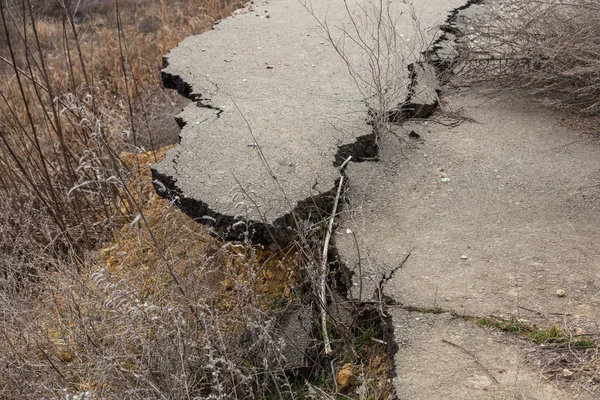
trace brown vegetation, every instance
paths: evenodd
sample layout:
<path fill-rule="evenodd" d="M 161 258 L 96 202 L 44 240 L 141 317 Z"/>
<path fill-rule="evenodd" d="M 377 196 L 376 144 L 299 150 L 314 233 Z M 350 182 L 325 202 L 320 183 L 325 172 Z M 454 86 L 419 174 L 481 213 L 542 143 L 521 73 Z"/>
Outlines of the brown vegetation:
<path fill-rule="evenodd" d="M 208 29 L 214 20 L 226 14 L 230 7 L 219 2 L 193 1 L 184 3 L 158 1 L 82 2 L 88 5 L 90 14 L 84 16 L 60 2 L 44 2 L 44 8 L 63 13 L 54 19 L 38 14 L 31 2 L 2 2 L 2 15 L 5 44 L 2 52 L 3 76 L 0 104 L 2 139 L 0 162 L 3 172 L 0 182 L 0 189 L 8 202 L 18 207 L 26 199 L 35 199 L 33 205 L 50 221 L 36 236 L 62 253 L 67 248 L 77 254 L 83 249 L 92 249 L 106 239 L 112 225 L 135 215 L 135 205 L 117 189 L 131 174 L 131 170 L 119 161 L 118 153 L 126 149 L 135 150 L 143 140 L 153 148 L 155 132 L 149 132 L 147 108 L 149 97 L 160 99 L 161 86 L 159 76 L 161 57 L 183 37 Z"/>
<path fill-rule="evenodd" d="M 280 293 L 293 281 L 294 257 L 283 253 L 269 258 L 259 250 L 246 246 L 223 245 L 208 237 L 208 232 L 154 195 L 146 165 L 160 158 L 161 152 L 125 156 L 125 149 L 137 153 L 142 128 L 154 144 L 148 127 L 145 102 L 161 93 L 159 74 L 162 55 L 184 37 L 210 28 L 212 22 L 230 12 L 231 6 L 223 2 L 191 1 L 183 3 L 160 1 L 82 2 L 88 13 L 76 11 L 60 1 L 37 3 L 50 13 L 40 13 L 32 2 L 2 2 L 0 9 L 3 23 L 2 82 L 0 89 L 0 205 L 2 259 L 0 263 L 2 307 L 0 397 L 5 398 L 180 398 L 199 395 L 225 397 L 234 387 L 240 397 L 263 391 L 260 380 L 271 377 L 254 370 L 245 371 L 240 358 L 252 356 L 233 342 L 238 335 L 221 335 L 246 329 L 257 333 L 259 347 L 269 342 L 268 322 L 260 307 L 285 293 Z M 277 345 L 269 343 L 274 352 L 273 362 L 277 362 Z"/>
<path fill-rule="evenodd" d="M 156 115 L 156 110 L 177 108 L 177 98 L 162 89 L 159 74 L 162 56 L 182 38 L 209 29 L 214 21 L 227 15 L 238 3 L 225 0 L 81 0 L 1 0 L 0 69 L 0 243 L 0 317 L 0 397 L 8 399 L 51 398 L 69 399 L 298 398 L 296 393 L 335 392 L 330 363 L 313 384 L 290 374 L 284 367 L 286 347 L 294 346 L 275 335 L 276 315 L 298 304 L 301 296 L 314 296 L 305 290 L 299 260 L 312 257 L 313 250 L 298 251 L 298 246 L 273 252 L 243 243 L 223 243 L 154 192 L 148 166 L 164 157 L 166 140 L 154 129 L 173 114 Z M 375 340 L 354 351 L 351 361 L 366 363 L 356 384 L 364 384 L 363 393 L 388 393 L 390 365 L 384 346 Z M 353 346 L 341 340 L 331 323 L 333 345 L 338 351 Z"/>
<path fill-rule="evenodd" d="M 461 40 L 466 57 L 461 60 L 464 78 L 475 80 L 483 80 L 505 88 L 525 88 L 548 104 L 564 109 L 575 110 L 588 115 L 600 115 L 600 2 L 591 0 L 508 0 L 493 6 L 491 14 L 477 15 L 469 21 L 470 29 Z"/>

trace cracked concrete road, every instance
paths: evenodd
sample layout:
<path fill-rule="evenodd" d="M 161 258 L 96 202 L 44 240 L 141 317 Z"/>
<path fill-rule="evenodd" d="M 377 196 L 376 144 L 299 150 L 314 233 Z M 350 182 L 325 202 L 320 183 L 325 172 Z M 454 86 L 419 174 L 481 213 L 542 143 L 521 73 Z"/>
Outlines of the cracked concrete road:
<path fill-rule="evenodd" d="M 165 73 L 191 87 L 191 97 L 200 98 L 199 105 L 191 104 L 178 117 L 185 123 L 180 142 L 155 169 L 157 177 L 170 189 L 179 189 L 177 195 L 197 202 L 183 210 L 213 227 L 224 237 L 241 239 L 248 229 L 257 241 L 271 241 L 264 231 L 264 225 L 276 225 L 279 231 L 270 234 L 281 237 L 292 224 L 288 217 L 301 201 L 330 197 L 339 173 L 333 163 L 338 146 L 354 142 L 356 138 L 370 133 L 370 127 L 365 123 L 366 109 L 341 59 L 325 41 L 323 33 L 314 17 L 296 0 L 282 1 L 247 6 L 243 11 L 219 23 L 213 31 L 187 38 L 168 54 Z M 325 2 L 316 2 L 316 14 L 325 14 Z M 248 221 L 250 228 L 243 223 L 230 228 L 239 221 Z M 332 8 L 339 9 L 341 2 L 337 2 Z M 176 182 L 170 188 L 169 179 Z"/>
<path fill-rule="evenodd" d="M 594 324 L 600 321 L 600 249 L 597 244 L 600 237 L 600 144 L 597 139 L 562 126 L 561 116 L 517 96 L 487 97 L 470 89 L 468 93 L 453 92 L 446 94 L 444 111 L 459 112 L 467 119 L 453 129 L 434 121 L 445 122 L 442 112 L 428 122 L 404 124 L 403 129 L 406 139 L 412 130 L 423 139 L 407 144 L 390 135 L 381 145 L 381 162 L 350 165 L 348 169 L 350 210 L 343 218 L 335 240 L 343 262 L 357 272 L 359 263 L 351 230 L 356 235 L 360 248 L 363 280 L 354 279 L 355 296 L 362 285 L 363 300 L 380 294 L 393 303 L 417 307 L 438 307 L 473 316 L 496 315 L 525 318 L 542 326 L 567 319 Z M 421 383 L 402 377 L 405 369 L 419 359 L 436 358 L 437 346 L 423 352 L 400 347 L 396 361 L 399 374 L 398 394 L 401 398 L 501 398 L 482 391 L 477 396 L 458 389 L 464 383 L 446 376 L 440 382 L 427 363 L 417 364 L 423 379 L 439 382 L 437 390 L 419 391 Z M 452 330 L 447 321 L 432 323 L 431 336 L 437 329 Z M 441 396 L 448 390 L 458 393 L 450 397 Z M 565 289 L 565 297 L 557 296 L 557 289 Z M 469 329 L 474 341 L 478 341 L 475 329 Z M 560 398 L 540 394 L 535 398 Z M 408 334 L 397 328 L 398 337 Z M 451 362 L 463 364 L 458 357 Z M 403 393 L 420 393 L 405 397 Z"/>
<path fill-rule="evenodd" d="M 164 75 L 167 82 L 198 102 L 190 104 L 178 117 L 183 124 L 180 143 L 153 170 L 159 193 L 173 200 L 189 215 L 213 227 L 216 233 L 227 239 L 243 239 L 248 233 L 255 242 L 271 242 L 273 238 L 294 237 L 292 211 L 302 218 L 316 208 L 327 210 L 333 196 L 339 174 L 338 168 L 334 165 L 340 146 L 351 145 L 359 138 L 372 133 L 371 127 L 366 124 L 367 110 L 361 92 L 348 72 L 347 66 L 329 43 L 319 23 L 298 0 L 278 0 L 248 5 L 242 12 L 219 23 L 213 31 L 187 38 L 168 54 Z M 342 28 L 348 30 L 350 19 L 341 0 L 321 1 L 306 2 L 316 16 L 327 22 L 335 40 L 343 39 Z M 463 2 L 456 0 L 449 1 L 429 0 L 418 3 L 416 10 L 424 29 L 442 23 L 450 9 Z M 433 29 L 411 42 L 410 38 L 402 45 L 406 63 L 414 62 L 421 48 L 438 33 Z M 407 4 L 397 2 L 397 30 L 408 38 L 412 37 L 414 24 Z M 361 69 L 365 62 L 363 52 L 347 40 L 338 43 L 356 69 Z M 347 2 L 354 16 L 360 16 L 361 10 L 357 3 Z M 408 82 L 408 69 L 403 65 L 398 72 Z"/>
<path fill-rule="evenodd" d="M 362 272 L 362 279 L 354 279 L 354 299 L 360 291 L 363 300 L 383 296 L 392 304 L 418 307 L 439 307 L 463 314 L 517 316 L 546 325 L 566 317 L 594 325 L 600 321 L 600 252 L 596 245 L 600 232 L 600 146 L 591 138 L 561 126 L 557 115 L 520 98 L 489 98 L 457 92 L 445 96 L 444 111 L 460 112 L 466 119 L 454 129 L 434 121 L 404 124 L 405 141 L 389 135 L 380 142 L 380 163 L 351 163 L 347 166 L 349 211 L 343 214 L 335 239 L 340 258 L 349 268 Z M 153 171 L 158 191 L 226 239 L 243 239 L 247 233 L 258 241 L 270 242 L 269 236 L 294 236 L 291 211 L 309 210 L 315 203 L 330 201 L 340 172 L 334 164 L 342 146 L 349 146 L 372 131 L 365 123 L 366 107 L 346 67 L 324 37 L 322 29 L 298 0 L 280 0 L 248 6 L 245 11 L 220 23 L 213 31 L 185 40 L 167 56 L 166 81 L 194 100 L 178 117 L 183 125 L 181 141 Z M 399 349 L 395 357 L 397 397 L 402 399 L 573 398 L 574 392 L 550 383 L 522 362 L 523 347 L 499 340 L 488 331 L 476 327 L 470 322 L 443 315 L 413 314 L 391 305 L 389 311 Z M 436 33 L 426 29 L 442 23 L 451 9 L 464 5 L 465 1 L 426 0 L 414 5 L 428 43 Z M 327 16 L 332 26 L 345 24 L 342 0 L 312 2 L 316 15 Z M 410 38 L 413 27 L 409 12 L 399 19 L 398 29 Z M 344 49 L 352 60 L 361 64 L 361 52 L 349 45 Z M 415 52 L 407 51 L 407 64 L 414 61 Z M 358 241 L 362 258 L 358 259 L 353 234 Z M 422 140 L 407 138 L 413 130 Z M 556 295 L 558 288 L 566 291 L 564 298 Z M 582 392 L 578 398 L 594 398 Z"/>

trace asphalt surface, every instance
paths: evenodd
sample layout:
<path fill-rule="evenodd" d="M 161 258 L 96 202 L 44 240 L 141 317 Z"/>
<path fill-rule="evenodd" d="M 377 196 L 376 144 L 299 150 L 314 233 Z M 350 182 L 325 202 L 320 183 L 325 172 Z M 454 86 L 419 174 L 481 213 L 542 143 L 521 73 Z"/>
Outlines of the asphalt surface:
<path fill-rule="evenodd" d="M 200 222 L 210 225 L 216 234 L 226 239 L 249 239 L 261 243 L 292 240 L 297 227 L 294 222 L 316 212 L 329 212 L 339 176 L 340 147 L 357 162 L 370 154 L 363 151 L 364 141 L 356 140 L 372 134 L 372 128 L 367 123 L 367 103 L 372 101 L 371 74 L 364 48 L 350 40 L 355 25 L 367 32 L 373 29 L 372 24 L 361 16 L 363 4 L 350 3 L 347 11 L 342 1 L 319 1 L 304 5 L 296 0 L 283 0 L 248 6 L 215 26 L 213 31 L 187 38 L 166 56 L 167 66 L 163 72 L 165 82 L 196 101 L 188 106 L 177 117 L 183 126 L 180 142 L 154 170 L 158 191 Z M 395 99 L 402 101 L 407 96 L 410 81 L 408 67 L 438 32 L 434 28 L 421 35 L 414 35 L 415 21 L 413 14 L 430 27 L 443 22 L 449 9 L 460 2 L 426 1 L 412 11 L 408 4 L 400 3 L 392 7 L 398 37 L 407 38 L 394 45 L 393 57 L 380 61 L 394 78 Z M 329 41 L 325 24 L 338 49 L 345 57 L 347 64 Z M 387 41 L 378 45 L 389 50 L 391 45 Z"/>
<path fill-rule="evenodd" d="M 591 138 L 561 125 L 562 117 L 517 94 L 489 97 L 483 89 L 462 91 L 443 90 L 441 109 L 426 121 L 407 122 L 379 142 L 379 162 L 352 162 L 345 168 L 347 203 L 334 238 L 341 261 L 354 272 L 353 298 L 386 301 L 397 345 L 395 387 L 399 398 L 419 399 L 522 398 L 594 398 L 571 387 L 561 387 L 548 381 L 523 358 L 527 347 L 453 315 L 487 316 L 492 315 L 525 319 L 546 326 L 559 322 L 597 333 L 600 314 L 599 279 L 600 194 L 597 173 L 600 169 L 600 146 Z M 186 39 L 168 54 L 164 81 L 195 101 L 177 116 L 183 126 L 180 142 L 153 171 L 157 190 L 224 239 L 247 239 L 264 243 L 292 240 L 296 232 L 296 221 L 316 212 L 329 212 L 338 180 L 341 149 L 361 161 L 372 128 L 366 124 L 367 104 L 373 104 L 364 78 L 365 51 L 348 39 L 351 18 L 369 33 L 368 20 L 361 19 L 371 3 L 351 3 L 347 11 L 342 1 L 319 1 L 304 5 L 294 0 L 283 0 L 251 5 L 217 25 L 213 31 Z M 435 39 L 448 14 L 466 1 L 426 1 L 394 4 L 396 32 L 404 40 L 398 49 L 403 65 L 393 64 L 400 83 L 399 100 L 410 94 L 408 67 Z M 423 65 L 413 100 L 420 104 L 438 102 L 438 85 L 429 66 Z M 328 40 L 321 23 L 326 23 L 350 64 L 346 64 Z M 426 309 L 441 309 L 443 314 L 428 314 Z M 420 35 L 415 35 L 415 21 L 419 22 Z M 438 54 L 454 54 L 450 47 Z"/>
<path fill-rule="evenodd" d="M 403 140 L 391 135 L 382 141 L 379 163 L 351 164 L 346 171 L 349 181 L 348 195 L 350 207 L 342 216 L 336 237 L 337 248 L 343 262 L 355 272 L 353 291 L 355 299 L 361 293 L 363 301 L 383 300 L 389 304 L 399 349 L 396 355 L 398 393 L 410 393 L 410 399 L 447 398 L 505 398 L 506 393 L 522 398 L 568 398 L 576 393 L 549 396 L 541 386 L 541 374 L 530 374 L 522 361 L 526 353 L 508 345 L 503 354 L 475 344 L 489 340 L 496 345 L 497 338 L 484 329 L 463 327 L 464 321 L 451 315 L 465 315 L 475 318 L 494 316 L 506 319 L 518 319 L 545 329 L 555 325 L 569 332 L 578 331 L 593 335 L 600 331 L 600 250 L 597 244 L 600 237 L 600 143 L 592 136 L 563 125 L 568 116 L 545 109 L 522 93 L 492 94 L 470 88 L 462 91 L 447 90 L 443 97 L 444 109 L 427 121 L 406 123 L 397 133 Z M 480 368 L 469 377 L 486 375 L 470 356 L 445 344 L 444 339 L 458 341 L 477 356 L 489 358 L 488 368 L 502 370 L 516 379 L 497 382 L 473 386 L 453 375 L 461 368 Z M 424 310 L 426 314 L 406 316 L 406 310 Z M 444 310 L 441 316 L 427 314 L 428 309 Z M 406 323 L 414 328 L 412 334 L 405 332 Z M 584 391 L 578 398 L 595 398 Z M 410 139 L 409 132 L 419 135 L 420 139 Z M 427 333 L 427 341 L 422 337 L 419 329 Z"/>
<path fill-rule="evenodd" d="M 181 80 L 192 88 L 190 96 L 199 101 L 185 108 L 178 117 L 185 125 L 181 133 L 181 141 L 155 169 L 156 176 L 177 192 L 179 198 L 193 199 L 196 203 L 184 210 L 202 222 L 212 225 L 216 233 L 226 238 L 242 239 L 246 235 L 259 242 L 270 242 L 273 236 L 286 236 L 286 229 L 295 230 L 293 212 L 304 217 L 314 209 L 326 208 L 340 173 L 333 163 L 339 146 L 353 143 L 357 137 L 370 134 L 372 129 L 366 124 L 366 108 L 342 60 L 327 41 L 316 19 L 297 1 L 291 0 L 248 7 L 216 25 L 213 31 L 185 39 L 167 55 L 168 66 L 163 73 Z M 321 2 L 314 12 L 322 16 L 342 3 Z M 176 181 L 173 186 L 169 185 L 169 178 Z"/>

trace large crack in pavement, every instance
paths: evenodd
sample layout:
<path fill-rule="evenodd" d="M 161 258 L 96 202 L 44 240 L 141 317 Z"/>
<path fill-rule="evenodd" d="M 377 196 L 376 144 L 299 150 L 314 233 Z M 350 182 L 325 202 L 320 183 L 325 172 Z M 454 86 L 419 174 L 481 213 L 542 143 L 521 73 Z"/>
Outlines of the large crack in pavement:
<path fill-rule="evenodd" d="M 485 0 L 468 0 L 467 2 L 449 11 L 445 20 L 438 28 L 439 34 L 428 48 L 421 53 L 423 59 L 407 65 L 410 80 L 405 101 L 387 113 L 388 121 L 395 123 L 401 128 L 404 124 L 413 120 L 423 120 L 431 116 L 439 108 L 439 96 L 441 92 L 441 85 L 449 80 L 453 73 L 453 69 L 459 57 L 456 40 L 462 35 L 462 28 L 457 22 L 463 12 L 473 6 L 482 4 Z M 388 271 L 382 273 L 378 283 L 373 286 L 372 298 L 383 300 L 383 287 L 394 275 L 397 270 L 402 268 L 412 253 L 411 249 L 399 264 Z M 378 161 L 379 148 L 374 135 L 370 135 L 377 152 L 373 154 L 371 159 Z M 410 135 L 420 138 L 412 129 Z M 373 277 L 373 281 L 377 282 L 377 277 Z"/>
<path fill-rule="evenodd" d="M 356 189 L 356 163 L 348 172 L 338 169 L 350 155 L 354 162 L 379 161 L 383 150 L 388 160 L 398 149 L 382 141 L 365 119 L 369 111 L 339 57 L 318 34 L 320 28 L 299 2 L 282 1 L 255 6 L 251 12 L 225 20 L 212 32 L 184 40 L 167 58 L 163 75 L 164 85 L 195 101 L 177 117 L 182 130 L 180 145 L 169 153 L 165 161 L 153 168 L 153 177 L 158 193 L 170 200 L 197 221 L 210 226 L 214 234 L 226 240 L 247 240 L 264 245 L 289 243 L 296 238 L 296 222 L 316 213 L 329 216 L 341 174 Z M 503 365 L 514 370 L 514 354 L 518 354 L 517 347 L 485 346 L 486 338 L 460 319 L 445 313 L 422 317 L 422 309 L 403 297 L 389 294 L 414 252 L 400 250 L 409 243 L 394 244 L 380 238 L 380 244 L 387 246 L 377 258 L 391 261 L 403 256 L 401 262 L 382 263 L 371 276 L 359 277 L 361 289 L 372 295 L 364 304 L 376 302 L 383 308 L 388 333 L 393 331 L 395 340 L 404 351 L 402 356 L 421 357 L 433 376 L 440 363 L 432 349 L 449 363 L 467 340 L 487 359 L 474 366 L 473 381 L 449 397 L 460 398 L 474 389 L 507 394 L 506 383 L 514 378 L 482 370 L 499 351 L 511 355 L 502 359 Z M 484 1 L 451 2 L 454 8 L 447 13 L 438 10 L 425 18 L 431 22 L 445 19 L 430 46 L 417 59 L 406 65 L 409 81 L 404 102 L 386 113 L 388 120 L 413 131 L 415 136 L 428 138 L 425 125 L 416 126 L 411 120 L 428 118 L 438 107 L 441 84 L 449 79 L 458 55 L 455 41 L 462 33 L 458 21 L 462 13 Z M 397 366 L 396 388 L 409 398 L 426 398 L 438 392 L 422 385 L 425 380 L 406 365 Z M 340 269 L 347 270 L 354 243 L 337 246 L 337 236 L 332 243 Z M 377 239 L 383 229 L 397 229 L 394 218 L 372 224 L 371 231 Z M 528 393 L 547 394 L 559 398 L 563 395 L 544 385 L 522 388 Z M 391 189 L 392 202 L 375 208 L 379 211 L 400 201 Z M 379 190 L 374 180 L 364 179 L 371 192 Z M 448 338 L 426 349 L 432 337 Z M 530 372 L 524 383 L 538 385 Z M 424 10 L 438 3 L 431 1 L 420 5 Z M 421 257 L 422 249 L 417 247 L 414 255 Z M 459 369 L 466 365 L 464 360 L 456 363 Z M 247 43 L 239 43 L 239 37 L 248 38 Z M 328 3 L 322 11 L 336 6 Z M 477 310 L 472 315 L 488 315 Z M 438 300 L 436 287 L 433 304 Z M 409 274 L 417 284 L 419 278 Z M 287 35 L 278 35 L 285 28 Z M 363 287 L 362 278 L 369 280 Z M 420 331 L 424 337 L 416 339 Z M 371 204 L 367 211 L 374 212 Z"/>
<path fill-rule="evenodd" d="M 367 109 L 343 61 L 322 37 L 321 28 L 300 3 L 283 1 L 253 6 L 253 12 L 241 13 L 223 21 L 212 31 L 185 40 L 166 57 L 162 77 L 165 87 L 173 88 L 197 104 L 188 106 L 176 119 L 181 127 L 180 145 L 168 153 L 164 161 L 152 168 L 153 178 L 158 193 L 171 201 L 198 222 L 208 225 L 214 234 L 225 240 L 249 240 L 255 243 L 285 245 L 296 238 L 296 222 L 316 213 L 327 214 L 332 206 L 340 173 L 337 167 L 350 155 L 354 162 L 376 161 L 379 152 L 376 134 L 366 120 Z M 410 81 L 405 101 L 389 113 L 389 118 L 399 122 L 414 117 L 423 118 L 432 113 L 437 104 L 437 85 L 430 65 L 416 61 L 407 65 Z M 330 8 L 344 5 L 328 3 L 314 4 L 314 12 L 325 15 Z M 359 59 L 361 49 L 347 47 L 348 57 Z M 286 35 L 279 35 L 282 26 L 286 27 Z"/>

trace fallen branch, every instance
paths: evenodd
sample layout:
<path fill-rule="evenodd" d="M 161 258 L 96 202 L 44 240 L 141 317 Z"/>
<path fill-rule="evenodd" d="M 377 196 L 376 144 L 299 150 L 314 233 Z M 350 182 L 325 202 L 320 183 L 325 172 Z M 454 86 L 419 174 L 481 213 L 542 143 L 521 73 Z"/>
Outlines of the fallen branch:
<path fill-rule="evenodd" d="M 321 280 L 320 285 L 320 296 L 321 318 L 322 331 L 325 347 L 325 351 L 327 355 L 331 354 L 333 352 L 327 330 L 327 313 L 326 290 L 326 281 L 328 273 L 328 249 L 333 227 L 334 220 L 336 215 L 339 201 L 344 180 L 344 176 L 342 175 L 339 182 L 336 196 L 334 202 L 332 212 L 330 216 L 322 253 L 322 258 L 320 276 Z M 340 172 L 343 170 L 347 163 L 351 160 L 352 156 L 349 156 L 340 167 Z"/>

